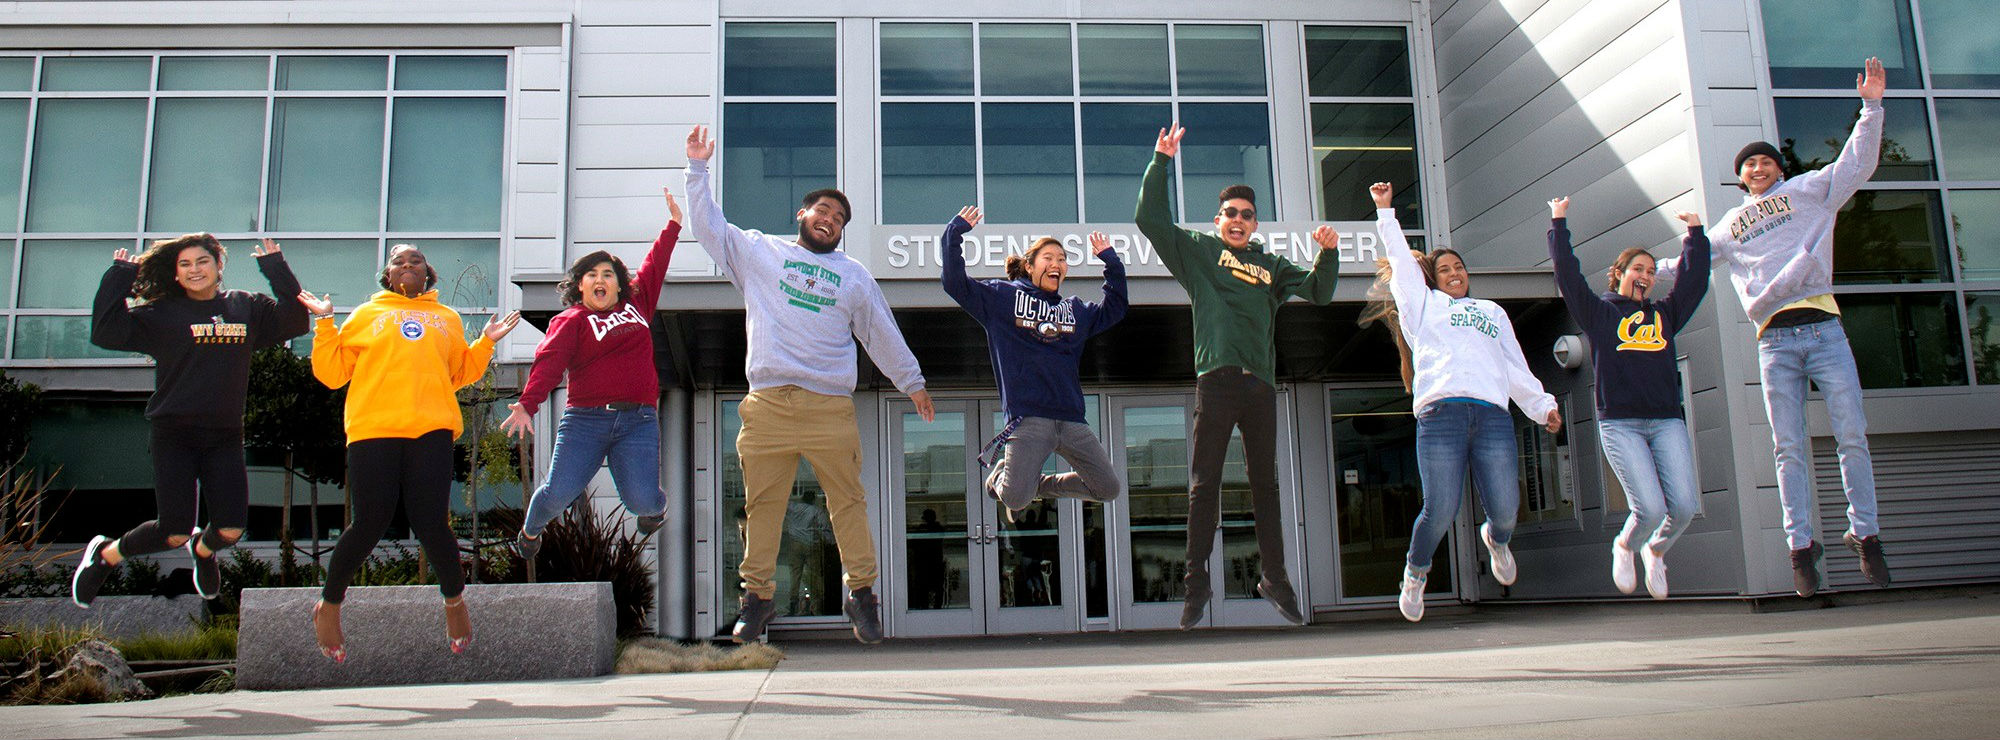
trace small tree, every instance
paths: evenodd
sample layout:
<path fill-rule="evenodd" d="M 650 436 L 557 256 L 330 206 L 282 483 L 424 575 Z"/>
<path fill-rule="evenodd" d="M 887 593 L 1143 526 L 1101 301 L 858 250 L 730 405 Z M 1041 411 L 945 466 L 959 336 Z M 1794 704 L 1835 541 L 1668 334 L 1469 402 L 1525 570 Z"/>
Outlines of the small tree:
<path fill-rule="evenodd" d="M 280 542 L 288 563 L 294 548 L 291 517 L 294 499 L 294 480 L 302 478 L 310 485 L 313 544 L 310 552 L 316 564 L 322 553 L 319 538 L 319 484 L 341 484 L 345 474 L 345 437 L 343 421 L 344 389 L 328 389 L 312 375 L 310 361 L 283 346 L 261 349 L 252 360 L 245 416 L 245 440 L 248 445 L 281 452 L 285 472 Z"/>

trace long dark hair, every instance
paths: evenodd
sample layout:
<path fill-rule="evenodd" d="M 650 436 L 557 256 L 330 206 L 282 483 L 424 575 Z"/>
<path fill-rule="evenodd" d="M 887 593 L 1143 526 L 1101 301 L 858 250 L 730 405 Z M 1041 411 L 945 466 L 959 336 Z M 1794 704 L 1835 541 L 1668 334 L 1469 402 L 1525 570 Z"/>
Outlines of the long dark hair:
<path fill-rule="evenodd" d="M 632 292 L 630 275 L 626 266 L 620 258 L 604 250 L 598 250 L 578 258 L 567 271 L 565 279 L 556 286 L 563 306 L 575 305 L 582 302 L 580 282 L 583 277 L 601 263 L 610 262 L 615 273 L 620 301 L 631 301 Z"/>
<path fill-rule="evenodd" d="M 172 239 L 154 241 L 137 260 L 138 273 L 131 294 L 143 302 L 154 302 L 167 297 L 185 297 L 186 293 L 176 280 L 178 254 L 190 247 L 201 247 L 217 262 L 218 279 L 227 250 L 212 234 L 204 232 L 188 234 Z"/>
<path fill-rule="evenodd" d="M 1389 286 L 1393 271 L 1391 262 L 1386 258 L 1376 259 L 1376 278 L 1367 291 L 1367 301 L 1357 323 L 1365 328 L 1379 321 L 1386 325 L 1398 349 L 1400 378 L 1407 393 L 1413 391 L 1414 370 L 1411 350 L 1401 330 L 1400 314 L 1396 308 Z M 1427 254 L 1411 250 L 1427 287 L 1432 290 L 1438 290 L 1434 271 L 1436 260 L 1445 255 L 1459 256 L 1462 262 L 1464 258 L 1451 248 L 1440 248 Z"/>
<path fill-rule="evenodd" d="M 1629 247 L 1622 251 L 1613 263 L 1608 279 L 1608 289 L 1613 292 L 1620 292 L 1620 283 L 1622 274 L 1637 256 L 1653 257 L 1648 250 L 1641 247 Z"/>
<path fill-rule="evenodd" d="M 1062 242 L 1052 237 L 1041 237 L 1021 255 L 1011 255 L 1007 258 L 1005 267 L 1007 276 L 1010 280 L 1018 280 L 1029 277 L 1029 270 L 1038 252 L 1045 248 L 1052 247 L 1062 251 Z"/>

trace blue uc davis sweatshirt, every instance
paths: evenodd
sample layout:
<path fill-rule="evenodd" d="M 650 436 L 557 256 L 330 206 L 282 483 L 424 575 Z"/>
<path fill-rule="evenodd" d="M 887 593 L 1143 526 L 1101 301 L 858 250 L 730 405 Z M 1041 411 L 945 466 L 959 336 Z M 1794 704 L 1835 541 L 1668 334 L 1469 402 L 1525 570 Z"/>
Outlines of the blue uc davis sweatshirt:
<path fill-rule="evenodd" d="M 1707 292 L 1711 242 L 1700 228 L 1689 227 L 1680 259 L 1685 267 L 1666 299 L 1637 302 L 1613 292 L 1597 294 L 1589 287 L 1573 252 L 1565 218 L 1552 219 L 1548 240 L 1558 286 L 1570 313 L 1589 338 L 1596 379 L 1595 397 L 1601 418 L 1679 418 L 1683 416 L 1677 358 L 1672 338 L 1683 328 Z"/>
<path fill-rule="evenodd" d="M 1086 341 L 1120 321 L 1128 308 L 1124 269 L 1115 252 L 1107 251 L 1104 256 L 1102 304 L 1041 290 L 1025 280 L 971 280 L 966 273 L 961 241 L 972 226 L 956 216 L 945 228 L 942 244 L 942 282 L 944 290 L 985 329 L 1005 411 L 1011 417 L 1040 417 L 1085 424 L 1085 409 L 1078 368 Z"/>

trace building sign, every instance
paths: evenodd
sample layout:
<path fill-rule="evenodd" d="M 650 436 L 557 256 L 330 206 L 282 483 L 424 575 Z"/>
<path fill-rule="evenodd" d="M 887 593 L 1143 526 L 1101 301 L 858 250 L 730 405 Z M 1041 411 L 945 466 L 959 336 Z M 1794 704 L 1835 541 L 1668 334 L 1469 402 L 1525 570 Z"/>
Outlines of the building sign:
<path fill-rule="evenodd" d="M 1129 223 L 1107 225 L 1077 224 L 1036 225 L 1006 224 L 979 226 L 965 237 L 961 255 L 972 278 L 1002 277 L 1007 256 L 1020 254 L 1042 237 L 1053 237 L 1063 242 L 1074 276 L 1101 275 L 1101 264 L 1087 244 L 1091 231 L 1103 231 L 1126 266 L 1128 276 L 1168 276 L 1168 272 L 1154 244 Z M 936 279 L 945 256 L 941 247 L 941 227 L 874 226 L 866 234 L 850 233 L 870 245 L 864 261 L 878 279 Z M 1311 231 L 1326 222 L 1278 222 L 1262 224 L 1252 240 L 1308 270 L 1322 248 L 1311 238 Z M 1342 274 L 1373 274 L 1381 249 L 1373 221 L 1328 223 L 1339 233 L 1337 250 Z"/>

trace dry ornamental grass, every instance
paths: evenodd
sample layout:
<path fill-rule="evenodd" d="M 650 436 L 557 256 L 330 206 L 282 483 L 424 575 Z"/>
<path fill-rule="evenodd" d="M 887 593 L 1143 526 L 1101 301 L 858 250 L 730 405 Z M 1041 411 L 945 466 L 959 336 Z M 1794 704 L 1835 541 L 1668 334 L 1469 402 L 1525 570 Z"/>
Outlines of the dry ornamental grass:
<path fill-rule="evenodd" d="M 771 669 L 785 657 L 782 651 L 766 644 L 756 643 L 723 648 L 711 643 L 685 645 L 675 641 L 657 638 L 639 638 L 626 642 L 622 647 L 615 671 L 620 674 L 674 673 L 684 672 Z"/>

